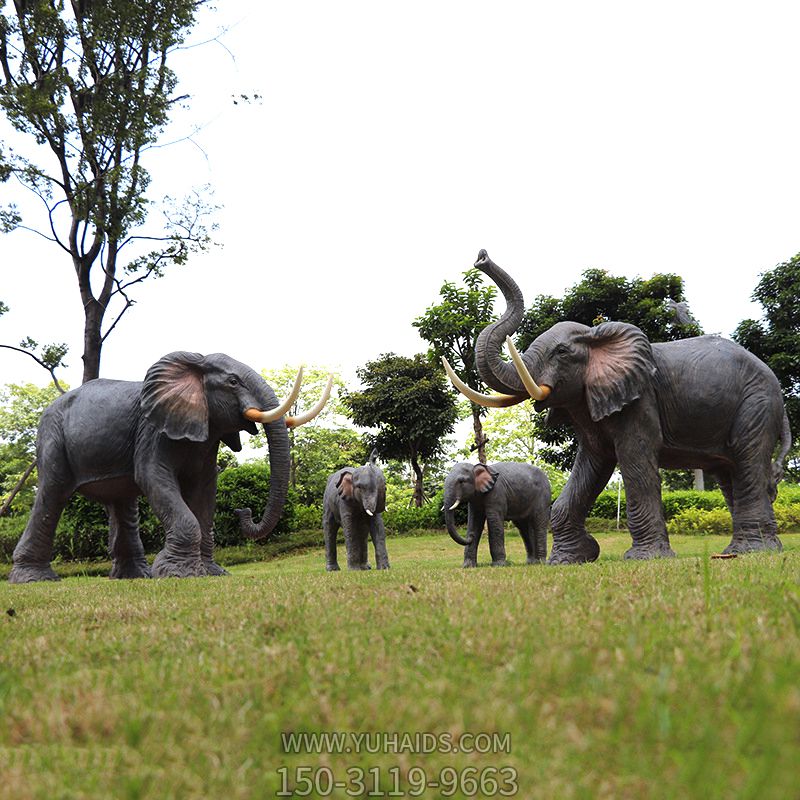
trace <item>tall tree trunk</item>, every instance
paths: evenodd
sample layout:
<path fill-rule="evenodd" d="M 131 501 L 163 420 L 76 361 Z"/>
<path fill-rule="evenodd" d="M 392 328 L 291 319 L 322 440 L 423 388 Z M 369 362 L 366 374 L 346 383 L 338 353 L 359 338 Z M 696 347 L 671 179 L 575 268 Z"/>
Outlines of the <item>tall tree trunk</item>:
<path fill-rule="evenodd" d="M 85 319 L 84 328 L 84 348 L 82 358 L 84 365 L 82 383 L 99 378 L 102 347 L 102 336 L 101 332 L 104 310 L 97 300 L 91 300 L 84 308 Z"/>
<path fill-rule="evenodd" d="M 410 462 L 415 475 L 414 500 L 415 506 L 419 508 L 423 506 L 424 502 L 423 477 L 423 471 L 417 459 L 416 452 L 411 457 Z"/>
<path fill-rule="evenodd" d="M 478 453 L 478 462 L 486 464 L 486 450 L 485 446 L 487 440 L 483 432 L 483 428 L 480 413 L 480 409 L 472 403 L 473 430 L 474 432 L 475 446 Z"/>

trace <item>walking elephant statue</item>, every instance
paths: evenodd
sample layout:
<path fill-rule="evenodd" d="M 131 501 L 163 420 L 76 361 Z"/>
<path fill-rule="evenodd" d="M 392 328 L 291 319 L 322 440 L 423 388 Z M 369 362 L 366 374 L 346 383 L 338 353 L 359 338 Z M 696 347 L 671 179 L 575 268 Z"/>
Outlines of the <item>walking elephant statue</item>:
<path fill-rule="evenodd" d="M 384 475 L 377 463 L 377 453 L 373 450 L 367 463 L 357 468 L 346 467 L 331 475 L 328 479 L 323 500 L 323 527 L 326 557 L 326 570 L 338 572 L 337 536 L 340 526 L 344 532 L 348 570 L 368 570 L 368 538 L 372 537 L 377 569 L 388 569 L 390 565 L 386 545 L 386 536 L 382 516 L 386 501 L 386 489 Z"/>
<path fill-rule="evenodd" d="M 701 336 L 653 345 L 637 327 L 621 322 L 605 322 L 591 328 L 574 322 L 559 322 L 536 338 L 522 355 L 517 352 L 510 337 L 518 327 L 524 312 L 523 297 L 516 283 L 481 250 L 476 265 L 499 286 L 508 306 L 499 320 L 483 329 L 476 343 L 476 367 L 483 381 L 501 395 L 475 393 L 459 380 L 445 362 L 451 380 L 475 402 L 492 406 L 512 405 L 530 397 L 537 411 L 549 409 L 550 418 L 572 423 L 579 449 L 569 480 L 552 509 L 553 544 L 549 564 L 593 561 L 599 556 L 599 543 L 585 531 L 585 518 L 618 464 L 626 489 L 628 523 L 633 544 L 624 557 L 639 559 L 674 555 L 668 539 L 661 500 L 659 467 L 704 469 L 717 478 L 733 517 L 733 538 L 724 551 L 733 555 L 755 550 L 781 550 L 772 504 L 791 437 L 779 382 L 768 366 L 744 348 L 719 336 Z M 509 345 L 511 364 L 500 357 L 504 340 Z"/>
<path fill-rule="evenodd" d="M 500 462 L 489 465 L 462 462 L 453 466 L 445 480 L 443 508 L 447 530 L 455 542 L 465 547 L 463 567 L 477 567 L 477 551 L 484 525 L 488 526 L 489 547 L 493 566 L 506 566 L 504 524 L 506 519 L 512 520 L 519 530 L 526 550 L 528 564 L 544 562 L 547 551 L 547 532 L 550 512 L 551 492 L 548 478 L 542 470 L 530 464 L 514 462 Z M 455 522 L 455 509 L 463 502 L 468 503 L 467 539 L 460 537 Z"/>
<path fill-rule="evenodd" d="M 302 367 L 290 396 L 280 405 L 273 390 L 254 370 L 224 354 L 203 355 L 187 352 L 172 352 L 151 366 L 142 382 L 97 379 L 61 396 L 46 409 L 39 425 L 37 442 L 38 490 L 28 524 L 15 549 L 9 581 L 16 583 L 59 579 L 50 566 L 54 531 L 67 500 L 76 491 L 105 505 L 109 515 L 109 549 L 113 560 L 111 578 L 220 575 L 226 572 L 214 562 L 212 525 L 216 498 L 217 452 L 221 441 L 235 451 L 241 450 L 240 431 L 256 434 L 256 422 L 262 423 L 267 437 L 270 466 L 270 493 L 260 522 L 254 522 L 249 508 L 238 511 L 242 530 L 251 539 L 269 536 L 281 516 L 287 492 L 289 469 L 289 442 L 287 428 L 305 423 L 322 410 L 330 391 L 330 380 L 320 403 L 304 415 L 285 417 L 300 391 Z M 165 546 L 148 567 L 138 530 L 137 496 L 144 494 L 166 530 Z"/>

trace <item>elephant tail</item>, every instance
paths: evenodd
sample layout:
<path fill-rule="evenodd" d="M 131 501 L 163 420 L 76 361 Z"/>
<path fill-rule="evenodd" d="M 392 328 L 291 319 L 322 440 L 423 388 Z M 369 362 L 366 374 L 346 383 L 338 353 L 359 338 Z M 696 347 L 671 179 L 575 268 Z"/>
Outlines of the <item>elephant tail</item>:
<path fill-rule="evenodd" d="M 773 493 L 777 493 L 777 485 L 783 477 L 784 471 L 784 461 L 792 443 L 791 429 L 788 416 L 784 410 L 782 429 L 779 440 L 781 444 L 780 449 L 772 465 Z"/>

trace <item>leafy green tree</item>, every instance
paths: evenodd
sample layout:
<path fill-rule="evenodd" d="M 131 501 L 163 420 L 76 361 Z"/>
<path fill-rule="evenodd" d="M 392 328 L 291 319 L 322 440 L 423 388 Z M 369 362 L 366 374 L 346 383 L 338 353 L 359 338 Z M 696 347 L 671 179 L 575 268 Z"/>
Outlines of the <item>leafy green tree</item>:
<path fill-rule="evenodd" d="M 376 430 L 369 438 L 384 459 L 395 459 L 410 463 L 415 477 L 415 503 L 419 508 L 425 502 L 424 481 L 424 467 L 426 462 L 433 461 L 444 452 L 447 436 L 453 432 L 458 413 L 455 398 L 446 385 L 442 371 L 432 366 L 425 356 L 419 354 L 411 358 L 388 353 L 358 369 L 357 374 L 363 386 L 362 391 L 345 393 L 343 400 L 355 425 Z"/>
<path fill-rule="evenodd" d="M 622 321 L 636 325 L 654 342 L 670 341 L 702 334 L 702 330 L 695 320 L 682 322 L 669 302 L 685 303 L 684 281 L 680 276 L 673 274 L 656 274 L 648 279 L 616 277 L 601 269 L 588 269 L 583 272 L 580 280 L 560 298 L 543 295 L 536 297 L 526 313 L 517 332 L 517 345 L 520 350 L 526 349 L 534 339 L 554 324 L 563 321 L 573 321 L 592 326 L 604 320 Z M 539 456 L 560 470 L 569 470 L 574 462 L 577 446 L 570 428 L 556 413 L 547 418 L 540 416 L 534 416 L 532 434 L 540 443 Z"/>
<path fill-rule="evenodd" d="M 793 442 L 787 474 L 795 481 L 800 480 L 800 399 L 800 302 L 800 252 L 791 259 L 762 274 L 751 298 L 763 307 L 763 316 L 761 320 L 747 319 L 741 322 L 734 333 L 733 338 L 764 361 L 773 371 L 781 383 L 792 433 Z"/>
<path fill-rule="evenodd" d="M 210 246 L 207 192 L 195 191 L 180 204 L 165 197 L 161 224 L 153 223 L 147 191 L 151 179 L 142 162 L 146 151 L 155 145 L 174 105 L 186 98 L 176 95 L 177 78 L 167 64 L 171 53 L 182 44 L 204 0 L 108 0 L 101 2 L 31 0 L 16 3 L 0 17 L 0 108 L 23 142 L 35 144 L 30 157 L 15 151 L 0 151 L 0 181 L 13 177 L 36 197 L 42 210 L 41 220 L 25 221 L 15 204 L 1 210 L 0 229 L 27 229 L 54 243 L 74 272 L 84 317 L 83 382 L 99 376 L 102 345 L 134 303 L 133 293 L 146 280 L 162 276 L 169 265 L 184 264 L 192 253 Z M 41 267 L 33 267 L 31 278 L 45 284 Z"/>
<path fill-rule="evenodd" d="M 488 390 L 480 379 L 475 366 L 475 341 L 481 330 L 496 318 L 492 311 L 497 288 L 484 285 L 482 271 L 472 268 L 464 273 L 465 289 L 451 282 L 445 282 L 440 289 L 441 302 L 430 307 L 412 323 L 419 331 L 421 337 L 431 344 L 428 355 L 432 363 L 438 368 L 442 357 L 446 358 L 460 378 L 470 387 L 480 392 Z M 470 402 L 475 445 L 479 461 L 486 462 L 486 453 L 482 419 L 487 409 Z"/>
<path fill-rule="evenodd" d="M 5 502 L 23 477 L 30 469 L 35 460 L 35 447 L 37 428 L 42 412 L 60 393 L 53 384 L 42 388 L 30 383 L 22 384 L 7 384 L 0 392 L 0 508 L 4 507 Z M 13 510 L 20 513 L 29 510 L 32 504 L 35 480 L 29 480 L 26 486 L 13 499 Z"/>

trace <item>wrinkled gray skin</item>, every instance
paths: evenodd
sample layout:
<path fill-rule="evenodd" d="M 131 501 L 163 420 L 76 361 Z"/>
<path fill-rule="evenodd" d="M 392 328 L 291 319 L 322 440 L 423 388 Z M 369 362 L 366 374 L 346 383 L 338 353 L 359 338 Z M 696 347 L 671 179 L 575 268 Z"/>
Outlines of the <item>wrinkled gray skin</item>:
<path fill-rule="evenodd" d="M 242 417 L 246 408 L 273 409 L 279 404 L 273 390 L 254 370 L 224 354 L 203 355 L 178 351 L 167 355 L 151 367 L 143 382 L 95 379 L 60 397 L 45 410 L 38 429 L 37 450 L 39 485 L 29 522 L 14 552 L 11 583 L 59 579 L 50 566 L 54 531 L 64 506 L 74 491 L 105 504 L 109 514 L 109 548 L 113 561 L 111 578 L 222 575 L 226 571 L 214 562 L 212 524 L 216 500 L 217 452 L 221 440 L 236 452 L 242 449 L 238 431 L 257 432 L 255 424 Z M 269 535 L 280 517 L 286 497 L 289 471 L 289 441 L 284 417 L 263 426 L 268 440 L 271 473 L 269 497 L 262 521 L 254 525 L 249 508 L 239 512 L 243 531 L 253 539 Z M 156 557 L 151 570 L 146 561 L 138 529 L 137 496 L 144 494 L 167 532 L 164 548 Z"/>
<path fill-rule="evenodd" d="M 326 570 L 339 571 L 336 541 L 339 528 L 343 528 L 349 570 L 368 570 L 368 538 L 372 537 L 377 569 L 389 569 L 389 563 L 382 513 L 385 509 L 386 496 L 385 479 L 382 471 L 376 462 L 375 451 L 365 465 L 356 468 L 346 467 L 331 475 L 328 479 L 323 501 L 323 527 L 326 557 Z"/>
<path fill-rule="evenodd" d="M 477 550 L 484 526 L 488 525 L 489 546 L 493 566 L 506 566 L 504 524 L 506 519 L 512 520 L 519 530 L 527 552 L 527 564 L 545 561 L 547 551 L 547 531 L 550 512 L 551 491 L 548 479 L 543 471 L 528 463 L 500 462 L 489 465 L 462 462 L 453 466 L 445 480 L 443 504 L 447 529 L 454 541 L 465 547 L 463 567 L 477 567 Z M 454 504 L 468 503 L 467 539 L 463 539 L 457 532 Z"/>
<path fill-rule="evenodd" d="M 741 346 L 717 336 L 704 336 L 653 345 L 636 326 L 608 321 L 592 328 L 573 322 L 557 323 L 533 341 L 522 357 L 535 382 L 552 390 L 547 398 L 534 404 L 537 411 L 550 410 L 550 420 L 570 422 L 580 447 L 569 479 L 552 509 L 553 548 L 548 563 L 558 564 L 594 561 L 599 555 L 598 542 L 585 531 L 585 517 L 618 463 L 626 489 L 628 523 L 633 542 L 625 557 L 640 559 L 674 555 L 668 540 L 660 494 L 659 467 L 703 469 L 717 478 L 733 517 L 733 537 L 724 552 L 737 554 L 757 550 L 781 550 L 772 505 L 791 438 L 779 381 L 764 363 Z M 506 298 L 507 308 L 501 319 L 483 329 L 476 343 L 476 366 L 484 382 L 501 393 L 529 397 L 514 366 L 500 357 L 504 339 L 518 328 L 525 308 L 518 285 L 481 250 L 476 265 L 497 283 Z M 774 462 L 773 454 L 779 441 L 781 446 Z"/>

